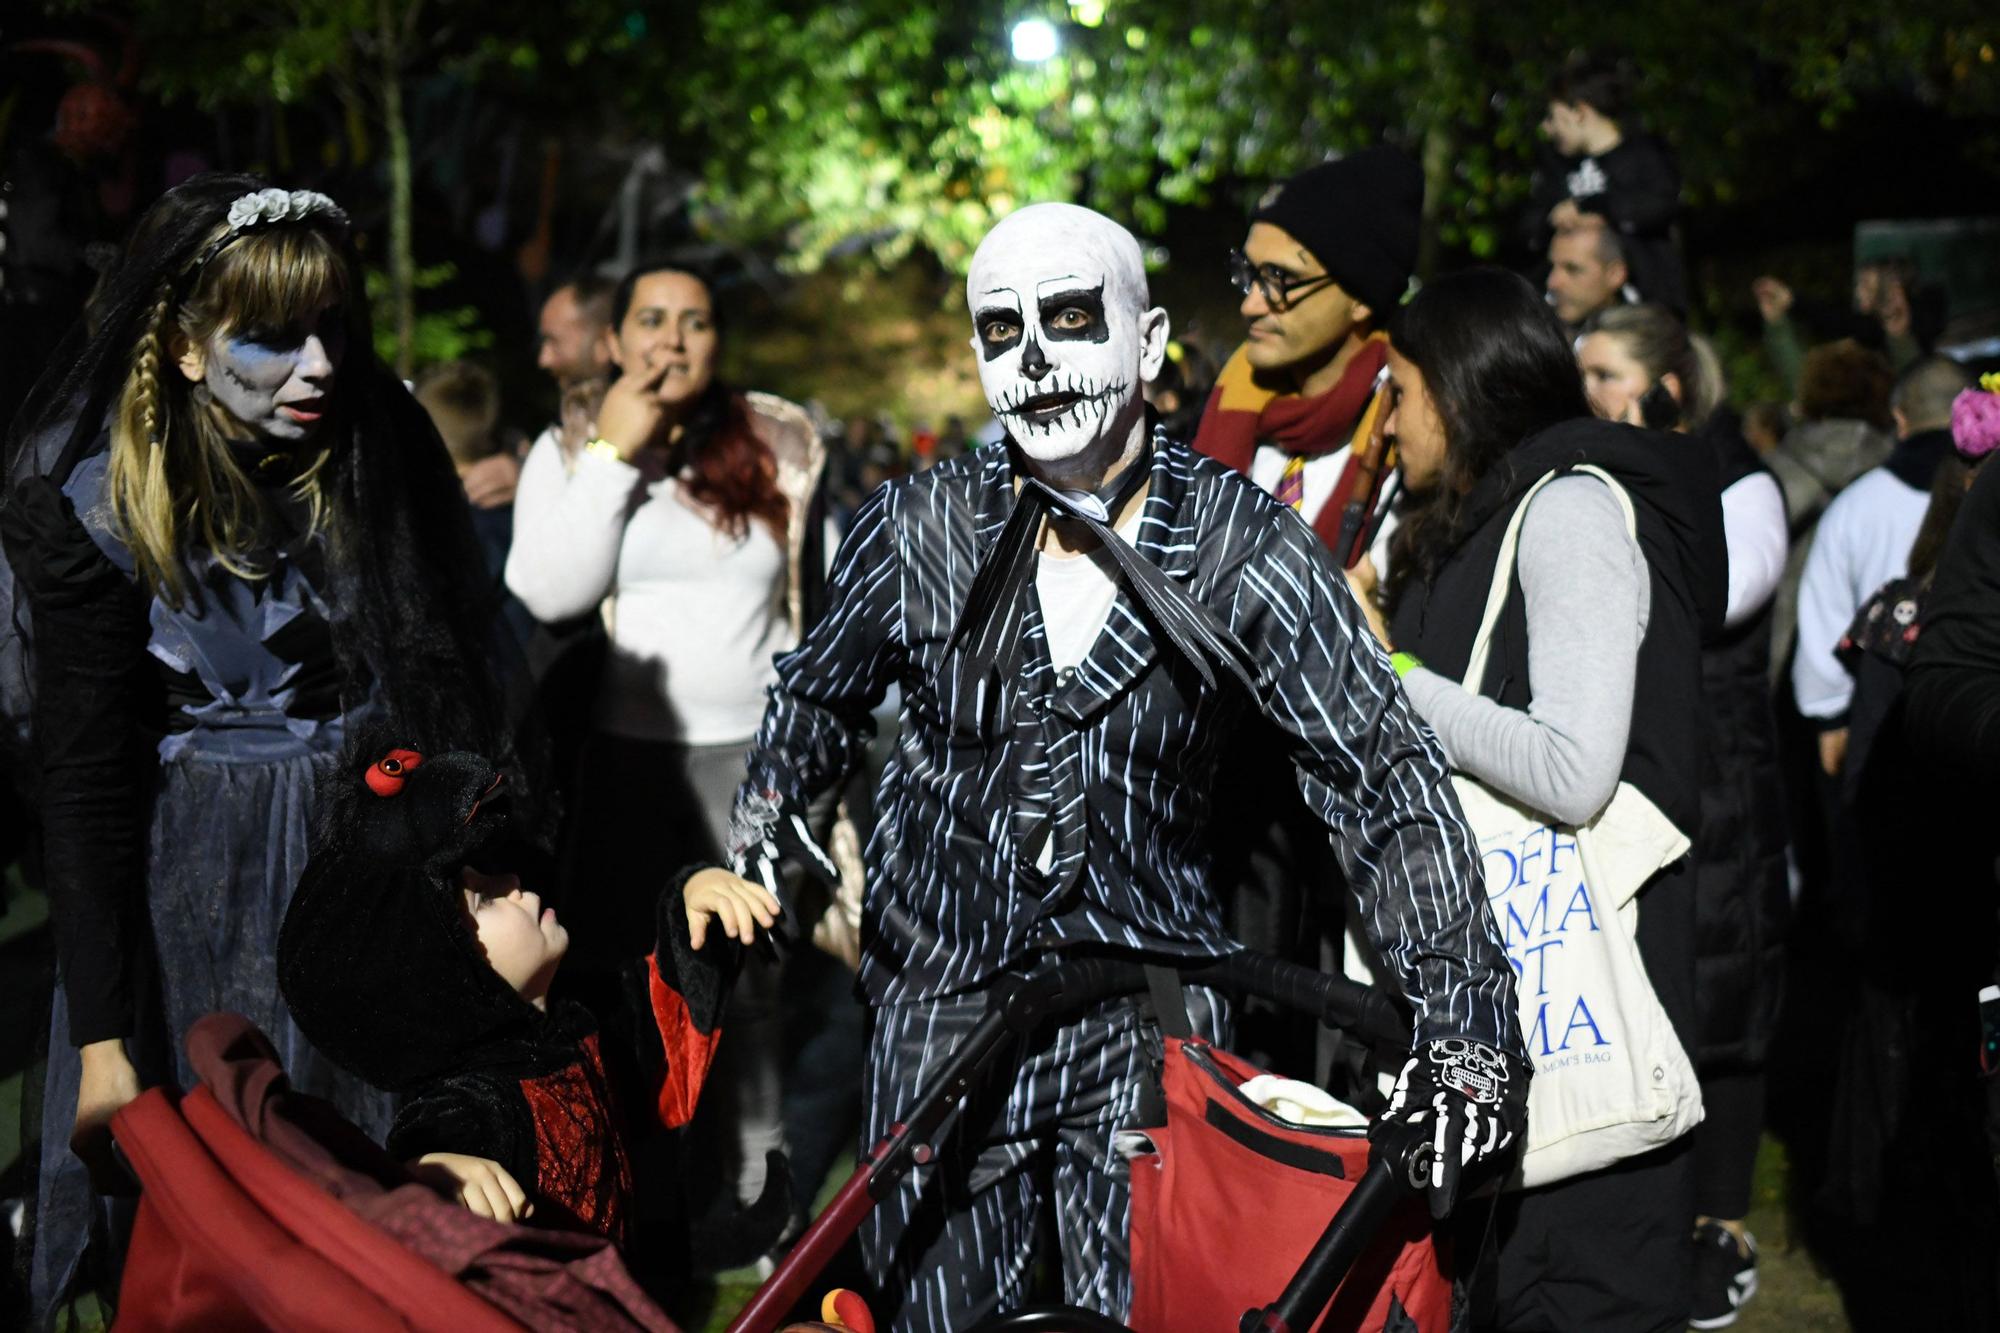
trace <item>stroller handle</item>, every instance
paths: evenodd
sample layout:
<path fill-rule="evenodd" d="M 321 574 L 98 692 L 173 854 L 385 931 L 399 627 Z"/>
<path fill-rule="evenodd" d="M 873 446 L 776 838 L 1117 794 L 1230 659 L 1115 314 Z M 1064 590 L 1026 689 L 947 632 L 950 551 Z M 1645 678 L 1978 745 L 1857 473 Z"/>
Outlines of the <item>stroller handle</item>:
<path fill-rule="evenodd" d="M 1327 974 L 1268 955 L 1244 950 L 1215 959 L 1200 959 L 1172 965 L 1184 983 L 1208 985 L 1267 1000 L 1294 1011 L 1314 1014 L 1325 1026 L 1341 1028 L 1374 1044 L 1408 1047 L 1412 1027 L 1385 994 L 1346 977 Z M 994 1005 L 1007 1014 L 1007 1026 L 1019 1032 L 1031 1029 L 1051 1015 L 1077 1012 L 1101 1001 L 1146 990 L 1145 965 L 1125 959 L 1085 957 L 1061 959 L 1024 973 L 1005 973 L 995 986 Z"/>

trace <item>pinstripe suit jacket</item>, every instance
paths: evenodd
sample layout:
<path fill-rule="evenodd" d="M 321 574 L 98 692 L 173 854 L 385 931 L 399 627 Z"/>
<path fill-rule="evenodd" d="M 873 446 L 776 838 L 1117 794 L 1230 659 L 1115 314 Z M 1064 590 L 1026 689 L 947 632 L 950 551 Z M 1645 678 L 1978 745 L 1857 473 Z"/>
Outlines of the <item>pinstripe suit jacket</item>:
<path fill-rule="evenodd" d="M 1213 690 L 1151 630 L 1141 605 L 1122 586 L 1104 632 L 1074 671 L 1055 672 L 1033 598 L 1024 624 L 1021 673 L 997 715 L 1012 720 L 995 738 L 953 734 L 955 675 L 946 648 L 979 565 L 1016 503 L 1008 451 L 991 447 L 881 487 L 860 511 L 836 559 L 825 613 L 797 650 L 783 657 L 740 798 L 765 793 L 804 802 L 850 774 L 872 729 L 869 713 L 892 683 L 901 688 L 901 731 L 881 781 L 868 865 L 861 984 L 876 1004 L 922 999 L 977 986 L 1028 951 L 1084 943 L 1207 957 L 1233 948 L 1208 879 L 1213 788 L 1224 743 L 1246 707 L 1255 706 L 1288 735 L 1302 793 L 1327 824 L 1373 944 L 1418 1012 L 1420 1037 L 1467 1036 L 1519 1050 L 1513 975 L 1483 898 L 1477 852 L 1450 788 L 1441 749 L 1412 709 L 1330 557 L 1309 527 L 1244 478 L 1174 441 L 1156 446 L 1134 546 L 1227 622 L 1258 663 L 1255 700 L 1226 678 Z M 1049 872 L 1035 869 L 1031 835 L 1046 821 L 1053 846 Z"/>

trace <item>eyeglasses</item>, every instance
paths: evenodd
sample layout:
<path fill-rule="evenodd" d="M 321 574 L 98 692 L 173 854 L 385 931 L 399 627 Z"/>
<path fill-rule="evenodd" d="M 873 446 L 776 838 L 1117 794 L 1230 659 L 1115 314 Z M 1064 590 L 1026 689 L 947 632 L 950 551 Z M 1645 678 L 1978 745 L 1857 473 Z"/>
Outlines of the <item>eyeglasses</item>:
<path fill-rule="evenodd" d="M 1232 250 L 1228 259 L 1231 282 L 1241 296 L 1247 296 L 1254 286 L 1261 292 L 1272 311 L 1282 312 L 1290 308 L 1301 296 L 1333 282 L 1333 275 L 1326 273 L 1295 278 L 1276 265 L 1256 265 L 1240 250 Z"/>

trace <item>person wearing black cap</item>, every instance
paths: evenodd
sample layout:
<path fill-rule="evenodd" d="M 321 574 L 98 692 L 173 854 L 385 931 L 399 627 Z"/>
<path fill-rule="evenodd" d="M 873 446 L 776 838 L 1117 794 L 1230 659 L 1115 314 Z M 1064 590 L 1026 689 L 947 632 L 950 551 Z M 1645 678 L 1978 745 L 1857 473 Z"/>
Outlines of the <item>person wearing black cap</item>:
<path fill-rule="evenodd" d="M 1231 256 L 1247 337 L 1222 369 L 1193 447 L 1246 475 L 1300 515 L 1344 565 L 1353 565 L 1369 547 L 1382 484 L 1393 472 L 1393 461 L 1374 428 L 1386 405 L 1379 385 L 1388 346 L 1379 328 L 1406 290 L 1417 253 L 1424 184 L 1420 166 L 1393 147 L 1379 146 L 1305 170 L 1279 187 L 1254 213 L 1243 247 Z M 1300 886 L 1337 880 L 1339 871 L 1312 814 L 1294 790 L 1281 736 L 1255 727 L 1240 738 L 1228 766 L 1237 779 L 1219 787 L 1217 881 L 1230 905 L 1232 929 L 1250 946 L 1314 966 L 1332 965 L 1339 956 L 1339 896 L 1308 896 Z M 1244 1015 L 1248 1047 L 1281 1067 L 1319 1066 L 1333 1051 L 1315 1023 L 1254 1008 Z"/>
<path fill-rule="evenodd" d="M 1349 566 L 1361 553 L 1375 480 L 1388 470 L 1366 450 L 1381 398 L 1376 390 L 1386 348 L 1378 326 L 1406 290 L 1417 251 L 1423 192 L 1422 171 L 1406 154 L 1380 145 L 1307 170 L 1281 185 L 1254 214 L 1244 246 L 1230 257 L 1247 324 L 1245 341 L 1223 367 L 1194 441 L 1196 449 L 1249 476 L 1301 515 Z"/>

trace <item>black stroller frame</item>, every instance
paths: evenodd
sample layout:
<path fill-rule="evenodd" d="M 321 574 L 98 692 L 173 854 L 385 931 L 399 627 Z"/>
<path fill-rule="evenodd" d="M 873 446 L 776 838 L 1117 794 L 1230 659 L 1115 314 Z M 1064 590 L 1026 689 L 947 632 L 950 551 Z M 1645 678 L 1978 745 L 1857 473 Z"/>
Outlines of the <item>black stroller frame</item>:
<path fill-rule="evenodd" d="M 933 1161 L 941 1134 L 987 1074 L 992 1060 L 1014 1039 L 1025 1036 L 1053 1017 L 1080 1012 L 1107 999 L 1148 990 L 1147 967 L 1137 960 L 1049 957 L 996 979 L 987 1010 L 900 1121 L 894 1123 L 731 1324 L 729 1333 L 773 1333 L 875 1206 L 901 1186 L 912 1170 Z M 1413 1162 L 1407 1181 L 1376 1156 L 1282 1294 L 1265 1306 L 1244 1311 L 1240 1333 L 1303 1333 L 1323 1314 L 1345 1274 L 1389 1216 L 1428 1174 L 1428 1162 Z M 1246 951 L 1176 969 L 1182 983 L 1208 985 L 1315 1015 L 1325 1025 L 1400 1051 L 1410 1042 L 1409 1026 L 1385 996 L 1344 977 L 1330 976 L 1268 956 Z M 1130 1333 L 1126 1326 L 1093 1312 L 1061 1307 L 1038 1307 L 999 1315 L 983 1324 L 979 1333 L 1026 1333 L 1030 1329 Z"/>

